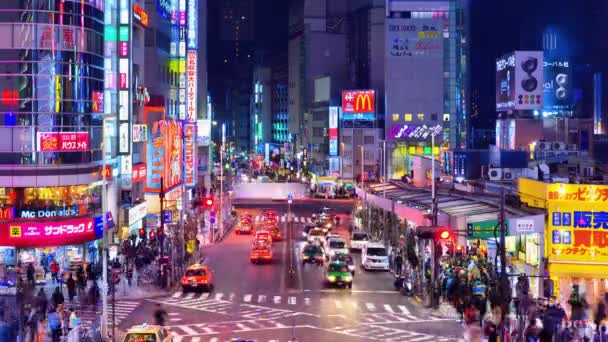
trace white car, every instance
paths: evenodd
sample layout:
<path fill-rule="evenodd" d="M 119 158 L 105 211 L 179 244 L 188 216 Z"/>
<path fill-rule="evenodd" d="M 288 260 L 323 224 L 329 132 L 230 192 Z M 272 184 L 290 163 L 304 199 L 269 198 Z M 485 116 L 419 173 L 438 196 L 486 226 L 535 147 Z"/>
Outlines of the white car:
<path fill-rule="evenodd" d="M 353 250 L 362 250 L 367 244 L 369 239 L 369 235 L 366 232 L 362 231 L 353 231 L 350 241 L 350 248 Z"/>
<path fill-rule="evenodd" d="M 366 270 L 380 270 L 389 271 L 389 259 L 388 255 L 387 250 L 383 244 L 378 242 L 368 242 L 362 250 L 361 257 L 361 263 L 362 267 Z"/>
<path fill-rule="evenodd" d="M 327 242 L 332 238 L 341 238 L 341 236 L 336 234 L 330 234 L 332 233 L 328 234 L 327 234 L 323 242 L 323 246 L 326 250 L 327 248 Z"/>
<path fill-rule="evenodd" d="M 321 229 L 317 228 L 313 228 L 308 232 L 307 237 L 306 236 L 308 242 L 311 243 L 316 240 L 318 240 L 321 242 L 322 242 L 325 236 L 325 232 Z"/>
<path fill-rule="evenodd" d="M 332 257 L 336 255 L 337 254 L 347 254 L 348 252 L 348 247 L 346 243 L 342 238 L 338 237 L 335 237 L 327 239 L 326 248 L 327 253 L 328 257 Z"/>

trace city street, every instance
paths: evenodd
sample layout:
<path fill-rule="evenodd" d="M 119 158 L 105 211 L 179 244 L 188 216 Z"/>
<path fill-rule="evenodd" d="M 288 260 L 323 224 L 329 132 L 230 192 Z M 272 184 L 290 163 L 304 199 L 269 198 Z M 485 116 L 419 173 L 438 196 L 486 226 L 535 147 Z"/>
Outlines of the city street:
<path fill-rule="evenodd" d="M 291 233 L 288 228 L 287 203 L 250 203 L 237 206 L 237 212 L 250 212 L 258 222 L 261 210 L 269 208 L 276 210 L 287 238 L 283 241 L 274 243 L 274 257 L 271 264 L 255 265 L 250 263 L 248 257 L 253 237 L 249 235 L 238 235 L 233 232 L 220 244 L 208 246 L 203 250 L 204 262 L 214 270 L 215 289 L 210 293 L 183 292 L 179 289 L 164 297 L 158 297 L 142 301 L 138 309 L 120 322 L 120 328 L 124 329 L 132 325 L 152 321 L 152 314 L 159 303 L 169 313 L 169 320 L 167 324 L 175 335 L 175 341 L 225 341 L 238 337 L 258 341 L 287 341 L 294 338 L 299 341 L 458 341 L 460 326 L 456 321 L 435 315 L 411 299 L 402 296 L 393 290 L 393 275 L 388 272 L 367 272 L 359 268 L 359 258 L 355 253 L 356 273 L 352 289 L 329 289 L 324 286 L 323 267 L 314 265 L 302 265 L 300 251 L 304 243 L 302 239 L 302 228 L 312 215 L 326 205 L 332 206 L 342 218 L 342 223 L 338 231 L 343 237 L 347 235 L 348 219 L 353 202 L 317 202 L 307 201 L 294 203 L 291 207 L 292 216 Z"/>

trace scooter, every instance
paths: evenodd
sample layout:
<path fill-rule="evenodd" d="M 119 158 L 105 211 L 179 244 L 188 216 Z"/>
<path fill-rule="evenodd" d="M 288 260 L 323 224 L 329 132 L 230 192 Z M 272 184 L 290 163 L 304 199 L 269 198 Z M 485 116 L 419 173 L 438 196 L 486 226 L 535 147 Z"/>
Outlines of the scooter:
<path fill-rule="evenodd" d="M 413 296 L 413 285 L 410 278 L 411 277 L 401 276 L 394 281 L 395 290 L 399 291 L 403 296 L 407 296 L 409 297 Z"/>

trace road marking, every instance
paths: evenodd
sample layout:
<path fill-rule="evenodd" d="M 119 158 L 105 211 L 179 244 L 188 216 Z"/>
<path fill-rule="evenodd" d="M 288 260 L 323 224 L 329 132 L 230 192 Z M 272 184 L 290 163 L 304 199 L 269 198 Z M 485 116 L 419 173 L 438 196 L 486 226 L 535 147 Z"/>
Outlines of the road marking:
<path fill-rule="evenodd" d="M 281 302 L 281 298 L 282 300 L 281 296 L 274 296 L 273 300 L 275 304 L 280 304 Z"/>
<path fill-rule="evenodd" d="M 175 318 L 170 318 L 170 321 L 173 322 L 177 322 L 182 321 L 182 318 L 177 317 Z"/>
<path fill-rule="evenodd" d="M 288 304 L 291 305 L 296 305 L 296 297 L 295 297 L 292 296 L 288 298 Z"/>
<path fill-rule="evenodd" d="M 375 305 L 372 303 L 367 302 L 366 305 L 367 309 L 371 311 L 375 311 Z"/>
<path fill-rule="evenodd" d="M 197 336 L 196 337 L 192 337 L 191 342 L 199 342 L 201 341 L 201 337 Z"/>
<path fill-rule="evenodd" d="M 403 314 L 407 315 L 411 315 L 411 313 L 409 309 L 404 305 L 398 305 L 398 307 L 401 311 Z"/>
<path fill-rule="evenodd" d="M 246 294 L 243 299 L 244 302 L 250 302 L 252 298 L 252 295 L 250 294 Z"/>
<path fill-rule="evenodd" d="M 342 304 L 339 300 L 335 300 L 335 304 L 336 308 L 340 309 L 342 308 Z"/>
<path fill-rule="evenodd" d="M 172 298 L 177 298 L 181 296 L 182 294 L 182 292 L 175 292 L 172 296 Z"/>
<path fill-rule="evenodd" d="M 198 331 L 197 331 L 193 329 L 188 326 L 184 325 L 185 326 L 179 326 L 179 329 L 184 330 L 182 331 L 186 332 L 186 335 L 197 335 L 199 334 Z"/>
<path fill-rule="evenodd" d="M 215 295 L 215 299 L 217 300 L 221 300 L 222 296 L 223 298 L 223 293 L 218 293 Z"/>
<path fill-rule="evenodd" d="M 358 309 L 358 302 L 354 301 L 351 303 L 354 310 Z"/>
<path fill-rule="evenodd" d="M 311 304 L 311 299 L 307 297 L 304 299 L 304 301 L 305 305 L 310 306 Z"/>
<path fill-rule="evenodd" d="M 294 223 L 298 223 L 299 220 L 297 216 L 294 216 L 294 220 L 293 218 Z"/>
<path fill-rule="evenodd" d="M 385 303 L 384 308 L 387 312 L 394 313 L 394 312 L 391 306 L 387 304 L 386 305 Z"/>
<path fill-rule="evenodd" d="M 176 312 L 175 312 L 171 312 L 167 314 L 170 316 L 177 316 L 181 314 Z"/>
<path fill-rule="evenodd" d="M 211 295 L 210 294 L 209 292 L 204 292 L 206 293 L 202 293 L 200 298 L 204 300 L 207 299 L 209 299 L 207 298 Z"/>
<path fill-rule="evenodd" d="M 234 301 L 234 299 L 236 295 L 233 293 L 231 293 L 229 297 L 229 301 Z"/>
<path fill-rule="evenodd" d="M 195 293 L 194 295 L 194 293 L 189 293 L 183 298 L 187 299 L 191 299 L 194 298 Z"/>
<path fill-rule="evenodd" d="M 220 340 L 216 337 L 212 337 L 214 338 L 211 338 L 209 342 L 217 342 Z"/>
<path fill-rule="evenodd" d="M 259 303 L 261 303 L 265 302 L 266 298 L 266 296 L 264 295 L 258 295 L 258 299 L 257 302 Z"/>
<path fill-rule="evenodd" d="M 248 331 L 252 330 L 252 329 L 241 323 L 237 323 L 236 326 L 242 331 Z"/>

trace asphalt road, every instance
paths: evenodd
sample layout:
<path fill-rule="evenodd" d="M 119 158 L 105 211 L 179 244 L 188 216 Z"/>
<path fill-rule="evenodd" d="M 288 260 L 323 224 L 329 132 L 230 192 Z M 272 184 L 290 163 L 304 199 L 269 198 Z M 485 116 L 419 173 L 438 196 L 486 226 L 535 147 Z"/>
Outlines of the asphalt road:
<path fill-rule="evenodd" d="M 301 264 L 300 252 L 303 245 L 302 228 L 312 215 L 326 205 L 333 208 L 341 215 L 343 225 L 333 231 L 345 235 L 353 202 L 343 201 L 299 201 L 291 205 L 292 223 L 288 223 L 286 202 L 242 203 L 236 207 L 239 213 L 246 211 L 255 216 L 259 215 L 262 209 L 271 208 L 277 211 L 281 219 L 281 226 L 288 239 L 273 243 L 274 258 L 271 264 L 258 265 L 251 264 L 248 258 L 253 237 L 249 235 L 238 235 L 233 232 L 220 244 L 204 247 L 205 262 L 214 270 L 214 291 L 202 293 L 175 291 L 166 296 L 141 301 L 139 306 L 120 322 L 121 328 L 152 321 L 152 314 L 159 303 L 169 314 L 168 325 L 174 334 L 174 341 L 229 341 L 236 337 L 257 341 L 323 341 L 457 341 L 461 335 L 462 327 L 453 320 L 440 317 L 409 298 L 403 297 L 393 290 L 393 275 L 388 272 L 367 272 L 357 267 L 352 289 L 339 289 L 325 288 L 323 267 Z M 359 266 L 359 255 L 355 253 L 355 264 Z"/>

